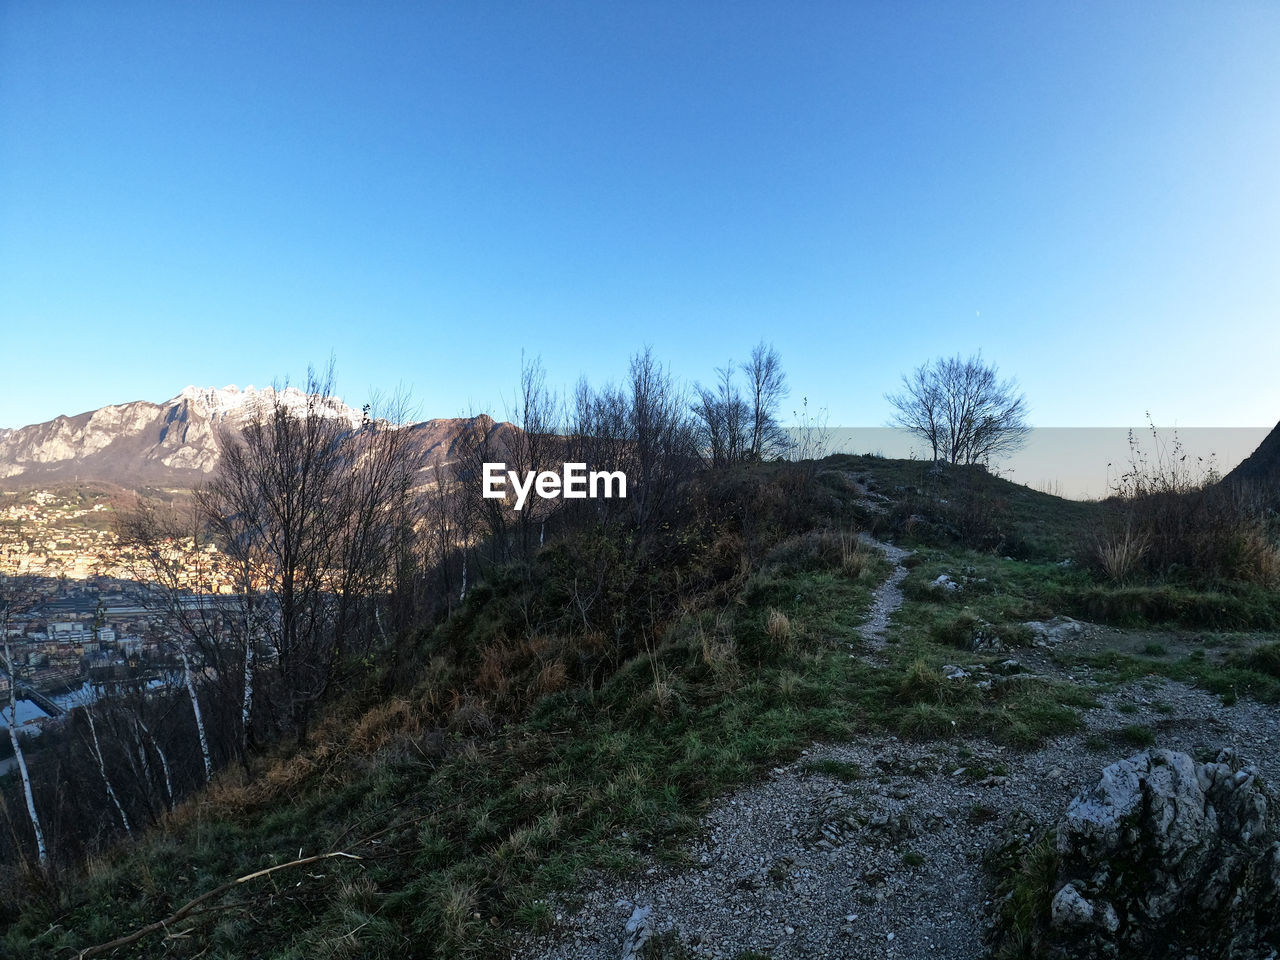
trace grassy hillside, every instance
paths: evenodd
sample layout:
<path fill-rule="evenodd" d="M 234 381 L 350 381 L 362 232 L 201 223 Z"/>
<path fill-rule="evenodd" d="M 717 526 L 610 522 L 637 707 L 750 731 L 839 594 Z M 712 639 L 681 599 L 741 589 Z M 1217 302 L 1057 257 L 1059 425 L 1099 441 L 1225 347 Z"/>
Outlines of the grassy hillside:
<path fill-rule="evenodd" d="M 107 955 L 122 957 L 484 957 L 501 955 L 515 934 L 545 929 L 555 920 L 549 897 L 569 898 L 588 869 L 626 870 L 648 855 L 675 859 L 711 800 L 816 741 L 879 732 L 924 739 L 976 736 L 1018 748 L 1075 728 L 1092 698 L 1076 686 L 1047 679 L 957 689 L 940 670 L 958 656 L 995 667 L 1028 638 L 1023 623 L 1063 614 L 1119 624 L 1245 630 L 1280 625 L 1280 599 L 1269 585 L 1168 580 L 1113 582 L 1090 562 L 1109 507 L 1069 502 L 971 470 L 932 471 L 925 463 L 834 456 L 816 465 L 763 465 L 705 477 L 686 490 L 680 521 L 642 544 L 621 535 L 585 534 L 545 548 L 531 564 L 508 567 L 472 593 L 454 617 L 365 665 L 362 684 L 333 705 L 305 742 L 258 756 L 249 770 L 228 770 L 148 835 L 52 881 L 30 876 L 7 897 L 0 953 L 17 958 L 59 956 L 142 932 Z M 1157 670 L 1211 686 L 1232 670 L 1231 692 L 1271 697 L 1277 688 L 1274 647 L 1227 645 L 1220 655 L 1154 649 L 1096 656 L 1103 671 Z M 861 530 L 912 549 L 904 596 L 884 651 L 869 651 L 858 629 L 891 565 L 855 535 Z M 988 650 L 973 648 L 979 631 L 1002 641 Z M 964 586 L 952 592 L 931 585 L 944 574 Z"/>

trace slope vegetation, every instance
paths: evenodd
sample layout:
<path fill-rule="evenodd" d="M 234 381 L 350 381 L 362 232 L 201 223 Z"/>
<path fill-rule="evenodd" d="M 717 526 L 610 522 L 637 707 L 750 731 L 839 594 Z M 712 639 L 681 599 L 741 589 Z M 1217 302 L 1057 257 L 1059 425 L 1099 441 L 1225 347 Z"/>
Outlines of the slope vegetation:
<path fill-rule="evenodd" d="M 582 533 L 540 551 L 532 562 L 497 570 L 448 621 L 403 639 L 331 708 L 305 741 L 257 757 L 249 770 L 225 770 L 213 786 L 172 813 L 161 828 L 74 873 L 14 883 L 5 903 L 3 952 L 9 956 L 226 957 L 503 957 L 531 934 L 552 932 L 594 871 L 613 876 L 687 862 L 689 841 L 716 800 L 819 741 L 977 743 L 1020 752 L 1083 727 L 1099 692 L 1046 669 L 1011 683 L 956 683 L 944 669 L 958 661 L 997 673 L 1010 652 L 1034 641 L 1031 624 L 1070 614 L 1164 631 L 1162 624 L 1228 620 L 1231 630 L 1248 630 L 1280 623 L 1280 602 L 1269 586 L 1113 581 L 1090 562 L 1108 507 L 1059 500 L 974 470 L 932 471 L 926 464 L 835 456 L 820 463 L 756 465 L 703 476 L 684 491 L 678 521 L 643 542 L 621 533 Z M 1268 697 L 1276 692 L 1263 640 L 1239 640 L 1208 656 L 1073 652 L 1101 671 L 1156 670 L 1212 690 L 1231 670 L 1233 695 Z M 893 566 L 860 532 L 910 548 L 901 605 L 869 645 L 862 629 Z M 840 775 L 838 758 L 819 772 Z"/>

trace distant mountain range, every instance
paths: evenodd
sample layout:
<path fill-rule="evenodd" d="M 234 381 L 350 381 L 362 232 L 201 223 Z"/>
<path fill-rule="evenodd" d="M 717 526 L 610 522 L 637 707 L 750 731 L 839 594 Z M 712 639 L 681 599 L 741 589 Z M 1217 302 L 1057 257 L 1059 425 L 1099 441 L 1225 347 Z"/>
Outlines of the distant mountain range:
<path fill-rule="evenodd" d="M 219 437 L 220 427 L 240 428 L 259 410 L 278 401 L 298 411 L 305 411 L 309 397 L 299 388 L 205 388 L 191 386 L 164 403 L 138 401 L 110 406 L 15 429 L 0 429 L 0 486 L 10 488 L 78 481 L 102 481 L 129 487 L 150 486 L 192 487 L 213 472 L 221 454 Z M 454 459 L 459 439 L 481 421 L 477 417 L 435 419 L 411 424 L 410 428 L 430 463 Z M 358 426 L 364 414 L 334 399 L 326 402 L 323 413 Z M 499 432 L 515 431 L 509 424 L 500 424 Z"/>

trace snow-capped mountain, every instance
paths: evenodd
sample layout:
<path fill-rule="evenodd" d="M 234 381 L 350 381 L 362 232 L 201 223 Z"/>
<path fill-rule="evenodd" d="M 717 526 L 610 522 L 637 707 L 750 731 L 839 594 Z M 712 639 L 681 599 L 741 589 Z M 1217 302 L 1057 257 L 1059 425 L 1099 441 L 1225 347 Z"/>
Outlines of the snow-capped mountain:
<path fill-rule="evenodd" d="M 311 395 L 296 387 L 287 386 L 278 391 L 271 386 L 260 390 L 251 385 L 243 390 L 233 384 L 222 388 L 187 386 L 170 403 L 186 401 L 196 410 L 214 422 L 226 420 L 247 420 L 259 412 L 266 413 L 278 404 L 298 416 L 305 416 L 310 409 L 322 416 L 342 419 L 354 427 L 361 423 L 363 413 L 346 405 L 336 398 Z"/>
<path fill-rule="evenodd" d="M 0 484 L 10 487 L 79 480 L 107 481 L 131 487 L 146 485 L 194 486 L 213 472 L 221 453 L 221 431 L 239 429 L 260 413 L 269 414 L 276 402 L 298 416 L 313 408 L 321 416 L 338 418 L 354 428 L 362 423 L 363 413 L 333 398 L 311 396 L 294 386 L 281 389 L 227 386 L 222 388 L 189 386 L 163 404 L 142 401 L 113 405 L 16 429 L 0 429 Z M 475 422 L 475 418 L 430 420 L 409 425 L 428 462 L 453 459 L 459 436 Z"/>

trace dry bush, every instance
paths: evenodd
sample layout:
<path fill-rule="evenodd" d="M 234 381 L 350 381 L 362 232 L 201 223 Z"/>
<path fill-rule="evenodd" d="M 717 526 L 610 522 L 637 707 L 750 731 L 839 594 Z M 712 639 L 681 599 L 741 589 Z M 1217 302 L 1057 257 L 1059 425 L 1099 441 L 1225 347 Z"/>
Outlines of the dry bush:
<path fill-rule="evenodd" d="M 710 634 L 699 625 L 696 634 L 696 639 L 700 648 L 703 662 L 709 667 L 717 679 L 731 688 L 735 687 L 739 681 L 741 673 L 736 644 L 732 637 L 721 636 L 719 629 Z"/>
<path fill-rule="evenodd" d="M 840 538 L 840 569 L 847 576 L 853 579 L 859 579 L 867 569 L 869 557 L 865 546 L 854 530 L 841 531 Z"/>
<path fill-rule="evenodd" d="M 395 699 L 383 703 L 371 709 L 355 724 L 350 737 L 351 748 L 361 753 L 371 754 L 383 748 L 396 736 L 402 734 L 413 735 L 420 730 L 420 716 L 404 699 Z"/>
<path fill-rule="evenodd" d="M 679 694 L 668 673 L 663 670 L 656 670 L 653 686 L 653 693 L 655 710 L 662 719 L 669 717 L 680 700 Z"/>
<path fill-rule="evenodd" d="M 1144 534 L 1135 533 L 1132 526 L 1126 526 L 1123 534 L 1098 543 L 1096 547 L 1096 555 L 1104 573 L 1112 581 L 1118 583 L 1126 583 L 1134 576 L 1150 547 L 1150 539 Z"/>
<path fill-rule="evenodd" d="M 500 641 L 487 645 L 480 653 L 480 664 L 475 677 L 475 682 L 478 689 L 493 696 L 500 701 L 506 699 L 509 693 L 511 682 L 512 667 L 516 652 L 505 642 Z"/>
<path fill-rule="evenodd" d="M 708 560 L 711 567 L 722 574 L 731 575 L 744 575 L 750 571 L 751 560 L 746 543 L 741 535 L 731 530 L 722 529 L 708 549 Z"/>
<path fill-rule="evenodd" d="M 487 734 L 492 731 L 494 724 L 486 701 L 470 693 L 461 693 L 454 691 L 451 697 L 448 725 L 451 730 L 472 734 Z"/>
<path fill-rule="evenodd" d="M 792 626 L 788 617 L 782 612 L 776 608 L 770 608 L 767 616 L 766 629 L 771 639 L 784 645 L 789 644 L 792 638 Z"/>
<path fill-rule="evenodd" d="M 299 754 L 271 765 L 256 786 L 258 792 L 265 795 L 261 799 L 273 799 L 280 796 L 296 794 L 301 786 L 307 782 L 318 769 L 318 764 L 308 755 Z"/>
<path fill-rule="evenodd" d="M 567 670 L 565 664 L 558 659 L 544 665 L 538 674 L 534 684 L 533 691 L 536 696 L 542 696 L 563 690 L 567 683 Z"/>
<path fill-rule="evenodd" d="M 1276 582 L 1280 543 L 1277 508 L 1280 503 L 1276 490 L 1257 485 L 1221 483 L 1212 461 L 1192 457 L 1184 451 L 1176 435 L 1167 443 L 1153 427 L 1150 456 L 1131 433 L 1130 466 L 1114 485 L 1112 532 L 1100 540 L 1109 550 L 1098 550 L 1095 558 L 1105 574 L 1114 578 L 1111 567 L 1127 578 L 1138 572 L 1203 581 L 1227 580 L 1269 585 Z"/>
<path fill-rule="evenodd" d="M 1258 527 L 1241 531 L 1240 544 L 1246 567 L 1254 573 L 1256 582 L 1260 585 L 1271 588 L 1280 588 L 1280 544 L 1274 539 L 1268 537 Z"/>
<path fill-rule="evenodd" d="M 1278 539 L 1273 516 L 1261 502 L 1240 491 L 1217 485 L 1187 492 L 1155 492 L 1117 502 L 1113 528 L 1118 531 L 1104 542 L 1119 551 L 1122 560 L 1126 549 L 1131 552 L 1145 546 L 1133 563 L 1132 574 L 1139 571 L 1158 576 L 1175 576 L 1203 581 L 1226 580 L 1268 585 L 1276 581 Z M 1099 552 L 1098 558 L 1108 576 L 1107 561 Z"/>

